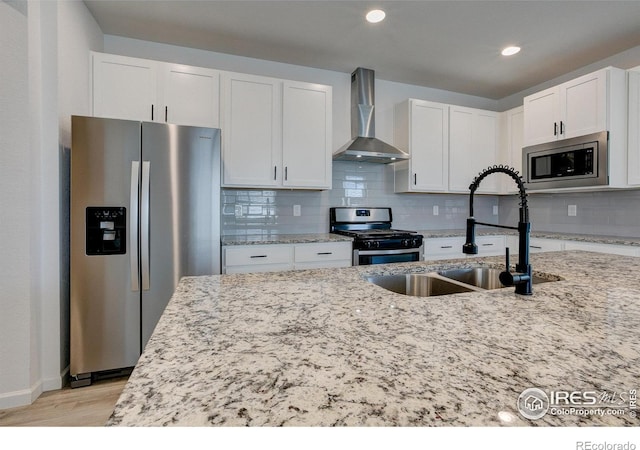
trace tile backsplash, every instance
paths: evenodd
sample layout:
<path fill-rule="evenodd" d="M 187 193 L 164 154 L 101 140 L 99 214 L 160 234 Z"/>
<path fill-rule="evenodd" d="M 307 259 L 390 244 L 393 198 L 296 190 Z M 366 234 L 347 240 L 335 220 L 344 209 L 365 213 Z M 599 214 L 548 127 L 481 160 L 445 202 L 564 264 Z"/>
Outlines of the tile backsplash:
<path fill-rule="evenodd" d="M 638 212 L 640 208 L 640 190 L 612 190 L 600 192 L 551 194 L 530 194 L 528 198 L 530 217 L 533 231 L 543 231 L 565 233 L 590 234 L 625 237 L 635 237 L 640 236 L 640 222 Z M 507 222 L 518 222 L 518 196 L 514 197 L 501 197 L 499 211 L 501 218 Z M 568 216 L 569 205 L 574 205 L 576 210 L 576 216 Z"/>
<path fill-rule="evenodd" d="M 341 206 L 391 207 L 393 215 L 393 228 L 416 230 L 457 229 L 464 228 L 468 214 L 468 195 L 438 194 L 394 194 L 393 189 L 393 168 L 387 165 L 336 161 L 333 165 L 333 190 L 323 191 L 241 189 L 223 189 L 222 200 L 222 235 L 251 235 L 325 233 L 329 231 L 329 207 Z M 479 221 L 498 222 L 498 216 L 493 216 L 493 206 L 498 206 L 498 197 L 478 195 L 474 201 L 474 210 Z M 300 205 L 300 216 L 293 216 L 294 205 Z M 438 207 L 438 215 L 434 215 L 434 206 Z"/>

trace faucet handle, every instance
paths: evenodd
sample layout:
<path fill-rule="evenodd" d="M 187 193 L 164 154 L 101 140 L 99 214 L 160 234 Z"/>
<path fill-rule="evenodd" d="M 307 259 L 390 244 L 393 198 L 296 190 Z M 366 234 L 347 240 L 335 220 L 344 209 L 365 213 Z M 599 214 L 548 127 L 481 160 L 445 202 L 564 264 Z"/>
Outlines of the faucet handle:
<path fill-rule="evenodd" d="M 506 247 L 505 250 L 505 261 L 506 269 L 505 267 L 506 272 L 509 272 L 510 270 L 510 258 L 509 247 Z"/>
<path fill-rule="evenodd" d="M 499 279 L 501 283 L 505 286 L 514 286 L 514 280 L 513 276 L 510 271 L 510 266 L 509 247 L 505 247 L 505 271 L 499 274 Z"/>

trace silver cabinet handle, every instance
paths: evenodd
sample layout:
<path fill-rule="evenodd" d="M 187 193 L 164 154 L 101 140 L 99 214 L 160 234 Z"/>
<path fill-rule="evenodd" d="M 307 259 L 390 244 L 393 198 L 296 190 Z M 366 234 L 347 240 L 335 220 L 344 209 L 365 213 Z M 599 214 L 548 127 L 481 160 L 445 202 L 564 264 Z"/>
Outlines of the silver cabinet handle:
<path fill-rule="evenodd" d="M 442 246 L 439 248 L 446 249 L 453 248 L 453 246 L 449 245 L 447 246 Z"/>
<path fill-rule="evenodd" d="M 253 255 L 251 256 L 249 257 L 251 258 L 267 258 L 268 255 Z"/>
<path fill-rule="evenodd" d="M 285 166 L 285 181 L 289 180 L 288 179 L 288 167 Z"/>
<path fill-rule="evenodd" d="M 318 252 L 317 255 L 330 255 L 333 253 L 331 252 Z"/>
<path fill-rule="evenodd" d="M 139 218 L 139 172 L 140 168 L 139 161 L 131 161 L 131 168 L 130 197 L 130 206 L 129 219 L 130 225 L 128 231 L 129 237 L 130 270 L 131 274 L 131 287 L 132 291 L 139 291 L 139 274 L 138 270 L 139 264 L 138 238 Z"/>
<path fill-rule="evenodd" d="M 277 178 L 277 166 L 274 166 L 274 178 L 272 179 L 276 180 Z"/>
<path fill-rule="evenodd" d="M 149 263 L 150 257 L 149 250 L 150 230 L 149 226 L 150 222 L 150 161 L 143 161 L 142 166 L 142 176 L 140 216 L 141 226 L 141 243 L 140 247 L 141 257 L 142 290 L 149 290 L 150 286 L 150 267 Z"/>
<path fill-rule="evenodd" d="M 485 244 L 481 244 L 481 246 L 492 246 L 495 244 L 491 243 L 483 243 Z"/>
<path fill-rule="evenodd" d="M 539 249 L 543 249 L 542 248 L 541 246 L 530 245 L 531 248 Z"/>

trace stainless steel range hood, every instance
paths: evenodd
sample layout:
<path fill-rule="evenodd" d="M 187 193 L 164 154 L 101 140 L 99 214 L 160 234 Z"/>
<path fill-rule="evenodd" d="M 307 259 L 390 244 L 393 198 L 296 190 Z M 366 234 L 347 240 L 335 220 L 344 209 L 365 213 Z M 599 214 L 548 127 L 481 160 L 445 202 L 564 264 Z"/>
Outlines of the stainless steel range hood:
<path fill-rule="evenodd" d="M 375 112 L 374 71 L 370 69 L 358 68 L 351 75 L 351 125 L 352 139 L 333 154 L 333 160 L 344 161 L 354 161 L 386 164 L 408 159 L 408 154 L 380 140 L 375 137 Z"/>

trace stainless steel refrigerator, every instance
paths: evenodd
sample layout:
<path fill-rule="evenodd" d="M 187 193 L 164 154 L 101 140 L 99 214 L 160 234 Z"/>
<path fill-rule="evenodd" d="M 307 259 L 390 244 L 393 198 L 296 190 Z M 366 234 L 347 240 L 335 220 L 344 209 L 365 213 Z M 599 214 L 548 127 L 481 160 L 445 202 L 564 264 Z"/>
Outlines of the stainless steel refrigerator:
<path fill-rule="evenodd" d="M 96 378 L 134 366 L 182 276 L 220 274 L 220 130 L 167 124 L 72 116 L 70 243 L 70 371 L 73 387 L 88 385 Z"/>

